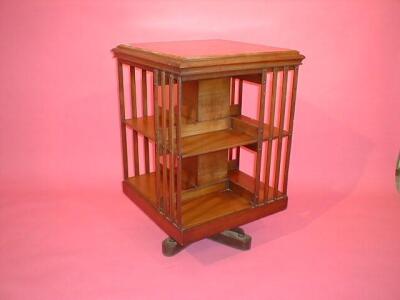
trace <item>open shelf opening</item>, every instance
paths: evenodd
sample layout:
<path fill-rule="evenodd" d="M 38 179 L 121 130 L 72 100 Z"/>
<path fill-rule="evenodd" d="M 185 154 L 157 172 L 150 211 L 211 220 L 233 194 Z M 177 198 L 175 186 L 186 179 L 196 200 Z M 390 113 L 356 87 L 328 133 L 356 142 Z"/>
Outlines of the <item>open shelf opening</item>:
<path fill-rule="evenodd" d="M 221 217 L 247 209 L 252 209 L 251 199 L 254 192 L 254 178 L 240 171 L 234 171 L 229 173 L 229 179 L 226 181 L 210 185 L 208 192 L 204 193 L 204 189 L 199 195 L 194 194 L 182 201 L 182 224 L 184 228 L 189 228 L 200 225 Z M 137 193 L 156 208 L 156 197 L 155 172 L 128 178 L 126 181 Z M 268 188 L 268 203 L 273 201 L 274 191 L 272 187 Z M 285 197 L 280 191 L 276 200 L 284 199 Z M 264 184 L 260 190 L 260 197 L 263 197 Z"/>
<path fill-rule="evenodd" d="M 125 176 L 125 183 L 150 204 L 158 214 L 181 229 L 195 228 L 228 216 L 271 204 L 278 200 L 287 199 L 285 183 L 287 170 L 287 155 L 288 141 L 291 136 L 291 124 L 285 125 L 285 115 L 290 116 L 292 111 L 284 93 L 278 91 L 275 96 L 279 83 L 288 75 L 269 70 L 265 84 L 265 73 L 200 80 L 182 81 L 177 76 L 164 72 L 152 74 L 154 89 L 150 89 L 146 82 L 141 85 L 135 82 L 135 76 L 141 73 L 140 78 L 147 78 L 146 70 L 140 71 L 130 68 L 131 86 L 142 86 L 136 93 L 131 93 L 130 106 L 132 112 L 128 118 L 122 118 L 122 129 L 130 128 L 129 137 L 132 141 L 133 147 L 128 147 L 128 160 L 134 162 L 135 168 Z M 240 170 L 240 152 L 242 148 L 250 149 L 254 159 L 254 164 L 259 166 L 251 176 Z M 265 118 L 260 112 L 262 105 L 260 94 L 254 93 L 255 99 L 247 99 L 243 94 L 243 81 L 251 82 L 252 88 L 266 89 L 265 98 Z M 246 115 L 245 102 L 260 106 L 256 115 Z M 143 153 L 146 159 L 142 162 Z"/>

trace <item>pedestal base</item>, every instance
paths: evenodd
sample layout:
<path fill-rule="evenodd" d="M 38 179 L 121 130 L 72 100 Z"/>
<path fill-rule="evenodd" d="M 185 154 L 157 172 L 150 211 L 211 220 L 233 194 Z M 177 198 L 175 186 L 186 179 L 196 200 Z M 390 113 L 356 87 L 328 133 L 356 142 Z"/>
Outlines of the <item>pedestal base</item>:
<path fill-rule="evenodd" d="M 241 250 L 249 250 L 251 247 L 251 236 L 247 235 L 242 228 L 232 228 L 234 229 L 226 230 L 213 236 L 209 237 L 209 239 L 233 248 Z M 168 257 L 173 256 L 178 253 L 186 247 L 182 246 L 169 236 L 162 243 L 162 251 L 163 255 Z"/>

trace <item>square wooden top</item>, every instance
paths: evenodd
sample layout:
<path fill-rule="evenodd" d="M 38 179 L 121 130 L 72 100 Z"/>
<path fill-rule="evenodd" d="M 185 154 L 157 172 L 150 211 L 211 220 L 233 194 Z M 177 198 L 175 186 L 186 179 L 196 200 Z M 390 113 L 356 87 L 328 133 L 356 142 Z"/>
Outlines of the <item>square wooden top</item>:
<path fill-rule="evenodd" d="M 242 65 L 254 63 L 277 62 L 290 61 L 294 64 L 299 64 L 304 57 L 298 51 L 289 49 L 273 47 L 264 45 L 225 40 L 213 39 L 215 40 L 198 40 L 144 43 L 126 44 L 120 45 L 113 49 L 114 55 L 120 59 L 139 63 L 148 66 L 156 66 L 158 67 L 167 66 L 171 68 L 176 68 L 179 72 L 183 69 L 230 65 Z"/>

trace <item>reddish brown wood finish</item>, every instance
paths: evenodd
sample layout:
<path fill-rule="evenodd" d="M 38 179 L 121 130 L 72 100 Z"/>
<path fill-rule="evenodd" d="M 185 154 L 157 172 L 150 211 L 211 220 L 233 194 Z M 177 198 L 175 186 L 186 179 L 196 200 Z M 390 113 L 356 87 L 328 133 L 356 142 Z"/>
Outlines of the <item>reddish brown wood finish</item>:
<path fill-rule="evenodd" d="M 127 148 L 126 127 L 124 123 L 125 119 L 125 107 L 124 92 L 123 73 L 123 69 L 122 65 L 118 60 L 117 64 L 118 74 L 119 100 L 120 116 L 121 137 L 122 147 L 123 170 L 123 175 L 124 179 L 128 179 L 128 167 Z"/>
<path fill-rule="evenodd" d="M 287 205 L 287 182 L 292 138 L 294 113 L 299 66 L 304 56 L 293 50 L 226 41 L 205 41 L 139 44 L 130 46 L 121 45 L 112 50 L 117 58 L 123 168 L 123 192 L 134 202 L 162 229 L 182 246 L 198 240 L 258 219 L 285 209 Z M 242 115 L 243 87 L 246 81 L 261 85 L 258 121 Z M 240 146 L 255 151 L 255 177 L 249 176 L 239 170 Z M 130 97 L 132 113 L 131 119 L 126 119 L 123 77 L 123 64 L 130 67 Z M 131 128 L 133 133 L 132 161 L 134 174 L 129 176 L 126 127 Z M 153 80 L 153 97 L 149 100 L 147 79 L 151 72 Z M 150 154 L 149 139 L 154 142 L 154 168 L 150 164 Z M 139 159 L 143 150 L 144 173 L 140 174 Z M 267 76 L 272 76 L 272 92 L 267 91 Z M 143 135 L 143 149 L 138 147 L 138 135 Z M 135 70 L 141 71 L 141 86 L 137 81 Z M 266 143 L 265 162 L 262 161 L 263 143 Z M 153 115 L 149 114 L 148 105 L 153 105 Z M 138 114 L 139 101 L 141 101 L 142 113 Z M 282 89 L 278 100 L 278 86 Z M 263 122 L 267 110 L 267 123 Z M 287 116 L 284 108 L 289 105 Z M 277 77 L 282 73 L 282 81 Z M 274 148 L 276 152 L 272 162 Z M 264 167 L 263 181 L 261 175 Z"/>

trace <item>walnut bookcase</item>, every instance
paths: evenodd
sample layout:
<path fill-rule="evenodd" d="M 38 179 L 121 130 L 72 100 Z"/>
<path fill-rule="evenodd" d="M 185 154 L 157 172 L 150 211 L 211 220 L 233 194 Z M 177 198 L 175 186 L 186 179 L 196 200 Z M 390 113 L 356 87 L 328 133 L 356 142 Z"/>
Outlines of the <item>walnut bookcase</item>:
<path fill-rule="evenodd" d="M 244 249 L 250 248 L 250 240 L 238 226 L 283 210 L 287 207 L 287 186 L 299 65 L 304 58 L 298 51 L 223 40 L 204 40 L 200 41 L 166 42 L 120 45 L 112 50 L 117 60 L 118 73 L 123 165 L 123 192 L 134 202 L 162 229 L 171 237 L 163 242 L 164 254 L 171 255 L 184 246 L 201 239 L 209 238 Z M 259 86 L 258 113 L 256 119 L 242 114 L 244 83 Z M 254 153 L 254 175 L 250 176 L 238 168 L 242 149 Z"/>

